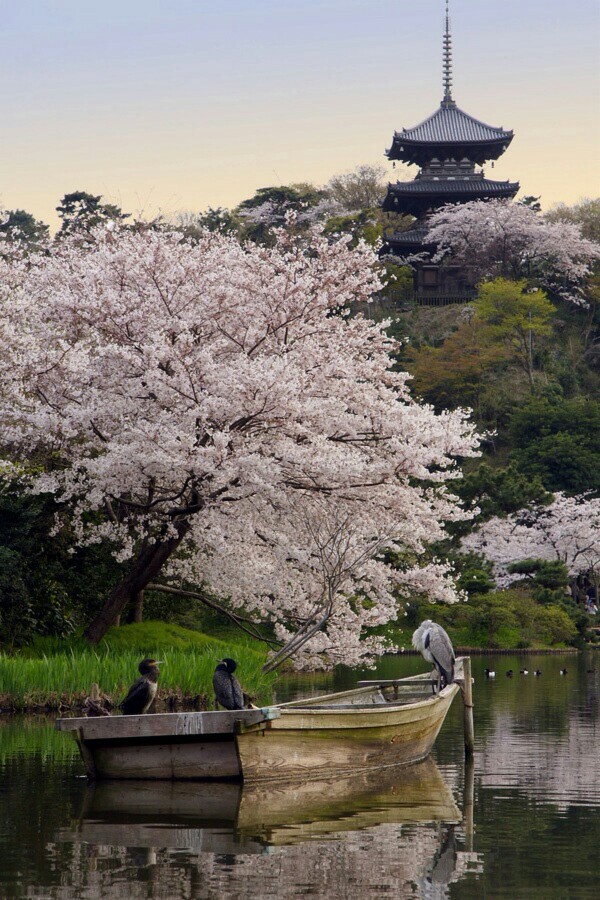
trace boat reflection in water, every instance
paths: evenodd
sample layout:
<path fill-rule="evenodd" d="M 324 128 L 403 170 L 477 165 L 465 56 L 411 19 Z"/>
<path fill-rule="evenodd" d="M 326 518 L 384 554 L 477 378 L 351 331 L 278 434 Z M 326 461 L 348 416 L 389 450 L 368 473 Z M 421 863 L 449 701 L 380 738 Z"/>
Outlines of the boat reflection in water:
<path fill-rule="evenodd" d="M 88 786 L 77 828 L 59 830 L 58 841 L 87 845 L 87 860 L 94 859 L 94 870 L 102 867 L 102 860 L 120 853 L 125 866 L 150 866 L 155 870 L 152 881 L 166 889 L 169 876 L 168 858 L 176 851 L 180 867 L 185 857 L 191 884 L 210 874 L 210 891 L 197 896 L 210 896 L 233 889 L 242 867 L 247 894 L 264 895 L 268 883 L 278 881 L 274 896 L 291 897 L 303 885 L 314 897 L 346 890 L 363 897 L 376 890 L 404 891 L 411 885 L 447 885 L 473 864 L 472 854 L 457 851 L 455 830 L 462 817 L 433 759 L 412 766 L 371 771 L 350 777 L 284 785 L 260 784 L 177 782 L 100 782 Z M 335 865 L 323 867 L 322 842 L 336 841 Z M 373 856 L 367 867 L 361 850 L 368 844 Z M 232 864 L 222 865 L 223 858 Z"/>

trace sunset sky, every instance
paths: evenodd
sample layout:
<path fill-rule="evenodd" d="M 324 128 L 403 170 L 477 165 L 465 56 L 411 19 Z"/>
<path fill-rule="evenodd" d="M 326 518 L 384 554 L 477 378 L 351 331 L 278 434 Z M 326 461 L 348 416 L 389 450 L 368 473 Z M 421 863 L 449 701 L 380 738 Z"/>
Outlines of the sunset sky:
<path fill-rule="evenodd" d="M 80 189 L 102 194 L 128 211 L 147 215 L 234 205 L 262 186 L 300 181 L 322 182 L 363 162 L 388 164 L 382 155 L 395 129 L 412 126 L 436 110 L 442 96 L 443 0 L 78 0 L 0 0 L 2 28 L 0 36 L 1 96 L 0 202 L 7 208 L 23 208 L 55 226 L 55 205 L 65 192 Z M 493 125 L 515 129 L 513 144 L 489 176 L 520 181 L 525 194 L 541 194 L 544 206 L 598 194 L 599 0 L 452 0 L 455 98 L 461 109 Z"/>

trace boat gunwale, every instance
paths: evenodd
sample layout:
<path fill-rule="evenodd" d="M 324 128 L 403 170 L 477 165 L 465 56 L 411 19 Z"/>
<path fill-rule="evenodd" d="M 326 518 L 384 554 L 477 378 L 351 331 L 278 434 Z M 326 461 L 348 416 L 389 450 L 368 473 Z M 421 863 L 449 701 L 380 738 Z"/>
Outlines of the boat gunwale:
<path fill-rule="evenodd" d="M 323 704 L 339 698 L 347 698 L 363 694 L 372 694 L 378 689 L 376 679 L 373 684 L 340 692 L 276 704 L 274 708 L 280 711 L 282 717 L 291 713 L 307 711 L 312 714 L 357 712 L 374 711 L 379 712 L 397 710 L 403 710 L 425 706 L 446 698 L 452 690 L 460 688 L 460 679 L 458 675 L 453 682 L 447 685 L 437 694 L 408 703 L 400 703 L 386 700 L 385 704 L 376 704 L 343 708 Z M 424 686 L 429 684 L 431 677 L 430 672 L 393 681 L 399 687 L 413 687 L 416 680 L 423 680 Z M 463 658 L 458 658 L 455 663 L 461 663 Z M 388 682 L 387 687 L 392 687 L 387 679 L 381 679 Z"/>
<path fill-rule="evenodd" d="M 389 719 L 395 714 L 420 710 L 433 709 L 446 700 L 451 702 L 459 689 L 459 685 L 454 682 L 436 695 L 423 700 L 407 703 L 390 703 L 365 706 L 354 706 L 340 707 L 330 706 L 314 707 L 280 708 L 281 715 L 270 723 L 270 728 L 276 730 L 288 730 L 295 716 L 312 717 L 327 719 L 332 716 L 340 716 L 350 719 L 361 717 L 363 719 L 375 715 L 379 716 L 383 714 Z M 361 725 L 357 720 L 352 727 L 385 727 L 387 723 Z M 259 726 L 250 726 L 249 731 L 261 728 Z M 303 730 L 302 726 L 298 726 L 299 730 Z"/>

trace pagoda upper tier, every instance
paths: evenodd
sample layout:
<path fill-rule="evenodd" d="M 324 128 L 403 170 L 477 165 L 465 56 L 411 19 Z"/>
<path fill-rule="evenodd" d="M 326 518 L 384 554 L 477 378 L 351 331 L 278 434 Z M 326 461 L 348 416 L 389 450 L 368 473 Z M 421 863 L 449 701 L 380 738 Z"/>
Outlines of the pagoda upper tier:
<path fill-rule="evenodd" d="M 415 127 L 394 133 L 392 145 L 386 154 L 390 160 L 399 160 L 408 164 L 425 165 L 434 158 L 440 161 L 451 159 L 465 159 L 481 165 L 488 160 L 496 160 L 503 154 L 513 139 L 514 132 L 488 125 L 464 112 L 450 99 L 444 99 L 436 112 Z"/>
<path fill-rule="evenodd" d="M 491 180 L 474 168 L 488 160 L 496 160 L 502 155 L 513 139 L 513 132 L 488 125 L 462 111 L 450 97 L 445 97 L 437 112 L 413 128 L 395 132 L 391 148 L 387 152 L 388 159 L 419 165 L 420 170 L 413 181 L 390 183 L 383 205 L 385 211 L 412 215 L 418 219 L 446 204 L 463 203 L 480 199 L 510 199 L 519 191 L 519 183 Z"/>

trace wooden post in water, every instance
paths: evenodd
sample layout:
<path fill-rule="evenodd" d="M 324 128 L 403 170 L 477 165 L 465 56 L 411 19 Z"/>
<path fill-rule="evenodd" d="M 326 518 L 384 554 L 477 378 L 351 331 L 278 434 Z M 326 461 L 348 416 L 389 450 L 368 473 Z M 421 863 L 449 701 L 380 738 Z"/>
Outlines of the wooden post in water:
<path fill-rule="evenodd" d="M 463 821 L 463 825 L 465 832 L 465 849 L 468 853 L 473 851 L 474 817 L 474 759 L 472 755 L 467 755 L 465 762 L 464 779 Z"/>
<path fill-rule="evenodd" d="M 471 662 L 470 657 L 463 657 L 463 675 L 461 688 L 463 703 L 463 713 L 465 756 L 468 758 L 472 757 L 474 752 L 474 733 L 473 710 L 472 680 L 471 673 Z"/>

